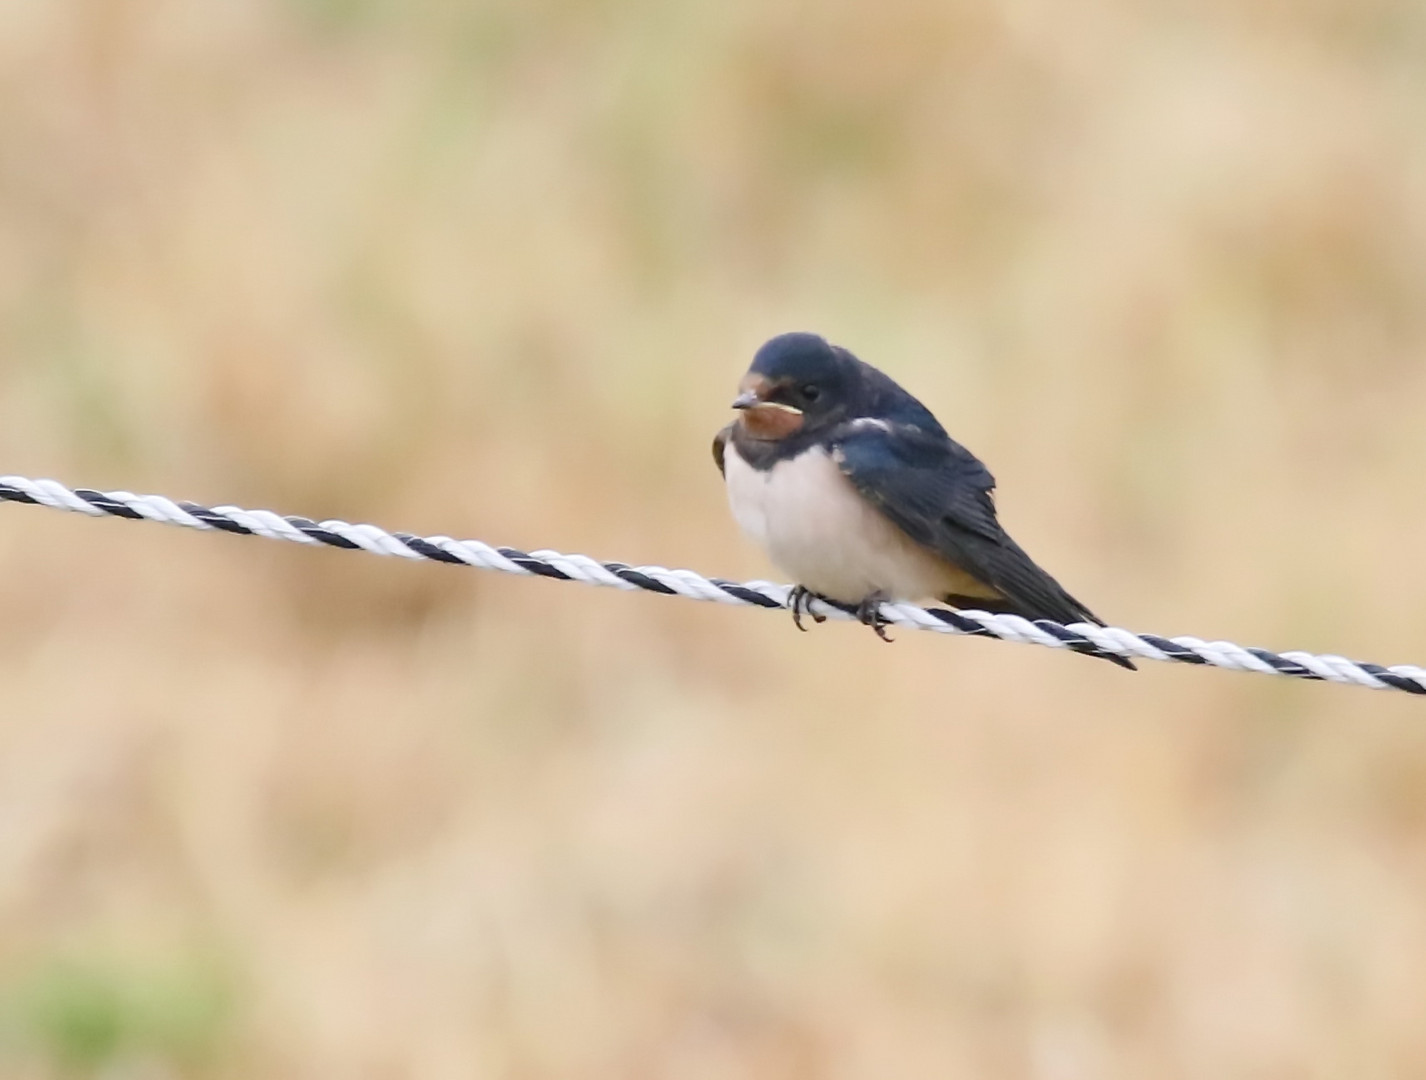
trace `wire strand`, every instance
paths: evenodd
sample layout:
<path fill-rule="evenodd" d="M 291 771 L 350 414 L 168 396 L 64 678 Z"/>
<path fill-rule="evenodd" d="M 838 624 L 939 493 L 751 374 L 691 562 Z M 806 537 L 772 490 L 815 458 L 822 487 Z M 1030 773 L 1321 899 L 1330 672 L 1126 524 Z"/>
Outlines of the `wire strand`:
<path fill-rule="evenodd" d="M 529 552 L 467 540 L 389 532 L 374 525 L 326 521 L 230 506 L 209 507 L 159 496 L 69 488 L 52 480 L 0 475 L 0 502 L 43 506 L 97 517 L 108 516 L 306 544 L 553 579 L 704 601 L 772 609 L 787 608 L 791 586 L 758 580 L 739 583 L 659 566 L 635 566 L 546 550 Z M 1387 666 L 1298 651 L 1281 653 L 1187 636 L 1169 638 L 1083 623 L 1063 624 L 1013 615 L 888 603 L 880 609 L 887 624 L 945 634 L 994 637 L 1001 640 L 1068 649 L 1085 654 L 1192 664 L 1426 695 L 1426 668 L 1407 665 Z M 834 619 L 856 619 L 854 609 L 815 599 L 809 613 Z"/>

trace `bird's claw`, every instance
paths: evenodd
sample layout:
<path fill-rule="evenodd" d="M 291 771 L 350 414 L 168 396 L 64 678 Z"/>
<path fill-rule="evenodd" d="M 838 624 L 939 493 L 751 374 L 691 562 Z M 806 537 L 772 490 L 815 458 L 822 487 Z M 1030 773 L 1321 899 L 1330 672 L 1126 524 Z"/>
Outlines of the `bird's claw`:
<path fill-rule="evenodd" d="M 870 594 L 864 598 L 856 610 L 857 617 L 863 624 L 871 627 L 879 638 L 885 642 L 890 643 L 894 640 L 885 632 L 886 621 L 881 613 L 881 606 L 887 599 L 886 594 L 880 591 Z"/>
<path fill-rule="evenodd" d="M 881 612 L 881 606 L 888 598 L 886 593 L 878 591 L 866 596 L 856 609 L 855 615 L 861 623 L 870 627 L 881 640 L 889 643 L 893 640 L 885 631 L 887 623 Z M 799 584 L 793 588 L 788 599 L 788 605 L 792 613 L 794 623 L 798 629 L 805 632 L 807 628 L 802 622 L 803 614 L 810 615 L 814 622 L 819 624 L 826 621 L 827 616 L 812 610 L 811 605 L 814 600 L 826 600 L 821 595 Z"/>
<path fill-rule="evenodd" d="M 811 610 L 811 602 L 815 599 L 820 599 L 819 595 L 799 584 L 790 593 L 788 602 L 792 613 L 794 623 L 798 630 L 806 632 L 807 628 L 802 624 L 802 617 L 804 613 L 810 615 L 815 623 L 820 624 L 826 621 L 826 616 Z"/>

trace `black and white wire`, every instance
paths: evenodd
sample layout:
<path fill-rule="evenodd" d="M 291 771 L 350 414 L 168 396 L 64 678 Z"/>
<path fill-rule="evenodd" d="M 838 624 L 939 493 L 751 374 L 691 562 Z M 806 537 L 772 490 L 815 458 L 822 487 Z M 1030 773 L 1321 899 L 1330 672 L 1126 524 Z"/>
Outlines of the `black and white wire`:
<path fill-rule="evenodd" d="M 0 475 L 0 502 L 38 505 L 90 515 L 153 521 L 200 530 L 209 530 L 421 560 L 723 603 L 773 609 L 787 607 L 791 586 L 763 581 L 737 582 L 705 577 L 689 570 L 608 562 L 546 550 L 529 552 L 447 537 L 392 533 L 372 525 L 331 520 L 316 522 L 307 518 L 228 506 L 208 507 L 158 496 L 69 488 L 55 481 Z M 1426 668 L 1404 665 L 1390 667 L 1298 651 L 1278 653 L 1222 641 L 1207 642 L 1190 636 L 1169 638 L 1083 623 L 1065 624 L 1010 615 L 889 603 L 881 608 L 887 624 L 948 634 L 982 636 L 1100 655 L 1193 664 L 1426 695 Z M 814 600 L 811 612 L 837 619 L 856 618 L 851 610 Z"/>

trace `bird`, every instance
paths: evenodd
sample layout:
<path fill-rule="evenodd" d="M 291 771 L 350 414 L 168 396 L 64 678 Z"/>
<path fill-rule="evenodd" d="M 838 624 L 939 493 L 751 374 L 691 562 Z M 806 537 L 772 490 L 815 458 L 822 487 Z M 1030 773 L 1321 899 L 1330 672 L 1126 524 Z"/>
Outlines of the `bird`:
<path fill-rule="evenodd" d="M 802 631 L 804 611 L 820 623 L 826 618 L 810 609 L 812 599 L 828 600 L 849 610 L 887 642 L 881 603 L 933 598 L 956 607 L 1069 623 L 1105 624 L 1036 563 L 1007 533 L 997 518 L 994 477 L 981 459 L 951 438 L 929 409 L 885 373 L 814 333 L 791 332 L 771 338 L 756 353 L 731 406 L 738 416 L 714 436 L 713 451 L 736 523 L 796 585 L 788 598 L 795 625 Z M 1103 657 L 1133 671 L 1132 661 L 1112 655 Z"/>

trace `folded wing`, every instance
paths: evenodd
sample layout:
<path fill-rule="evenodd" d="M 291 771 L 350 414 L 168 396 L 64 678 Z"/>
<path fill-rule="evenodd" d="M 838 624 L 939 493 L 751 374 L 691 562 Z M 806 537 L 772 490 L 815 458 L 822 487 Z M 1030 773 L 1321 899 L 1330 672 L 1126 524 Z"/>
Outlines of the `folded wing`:
<path fill-rule="evenodd" d="M 994 478 L 978 458 L 945 435 L 909 425 L 862 421 L 849 423 L 833 440 L 833 457 L 852 484 L 912 539 L 996 590 L 1005 598 L 1006 605 L 985 605 L 978 601 L 961 606 L 989 606 L 1033 619 L 1044 618 L 1063 623 L 1082 621 L 1104 624 L 1035 563 L 999 525 L 993 500 Z"/>

